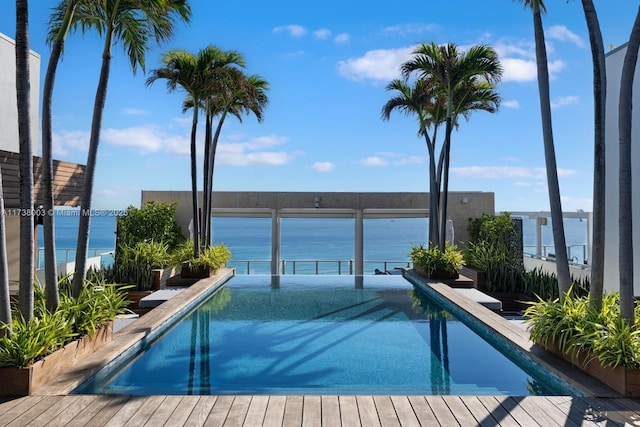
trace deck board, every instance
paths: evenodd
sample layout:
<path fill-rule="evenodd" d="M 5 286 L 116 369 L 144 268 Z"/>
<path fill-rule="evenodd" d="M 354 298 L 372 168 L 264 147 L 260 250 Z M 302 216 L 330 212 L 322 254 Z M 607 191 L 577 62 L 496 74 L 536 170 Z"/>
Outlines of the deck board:
<path fill-rule="evenodd" d="M 285 411 L 283 421 L 283 427 L 296 426 L 302 425 L 303 419 L 303 406 L 304 404 L 302 396 L 287 396 L 285 406 Z"/>
<path fill-rule="evenodd" d="M 303 426 L 308 427 L 345 425 L 367 426 L 452 426 L 456 425 L 503 426 L 558 426 L 567 427 L 600 425 L 617 426 L 640 424 L 640 402 L 623 398 L 592 398 L 561 396 L 533 396 L 521 397 L 499 396 L 303 396 L 115 396 L 69 395 L 65 396 L 38 396 L 26 397 L 0 403 L 0 426 L 122 426 L 145 425 L 151 427 L 180 425 L 197 426 Z"/>
<path fill-rule="evenodd" d="M 281 426 L 283 422 L 285 405 L 286 401 L 286 396 L 269 396 L 267 407 L 265 413 L 263 425 L 265 427 L 270 427 Z"/>
<path fill-rule="evenodd" d="M 321 412 L 322 425 L 327 425 L 332 420 L 340 420 L 339 407 L 339 403 L 338 396 L 327 395 L 321 397 Z"/>
<path fill-rule="evenodd" d="M 380 421 L 378 417 L 374 400 L 372 396 L 356 396 L 358 410 L 360 421 L 363 426 L 372 427 L 380 427 Z"/>
<path fill-rule="evenodd" d="M 230 408 L 225 422 L 223 425 L 224 427 L 243 426 L 248 411 L 251 400 L 251 396 L 236 396 L 233 400 Z"/>
<path fill-rule="evenodd" d="M 302 412 L 302 427 L 321 427 L 322 415 L 321 417 L 322 412 L 321 397 L 319 396 L 305 396 L 303 401 Z"/>

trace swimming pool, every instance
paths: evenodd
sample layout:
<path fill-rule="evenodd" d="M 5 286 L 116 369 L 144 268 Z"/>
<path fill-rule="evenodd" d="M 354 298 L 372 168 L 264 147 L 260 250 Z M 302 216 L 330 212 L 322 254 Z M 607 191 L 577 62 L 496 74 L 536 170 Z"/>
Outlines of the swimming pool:
<path fill-rule="evenodd" d="M 475 395 L 542 395 L 571 394 L 546 380 L 541 372 L 527 372 L 487 342 L 401 276 L 365 276 L 361 283 L 348 276 L 282 276 L 278 286 L 272 286 L 269 276 L 241 276 L 233 279 L 197 309 L 126 364 L 101 373 L 76 392 L 137 395 L 160 394 L 430 394 Z"/>

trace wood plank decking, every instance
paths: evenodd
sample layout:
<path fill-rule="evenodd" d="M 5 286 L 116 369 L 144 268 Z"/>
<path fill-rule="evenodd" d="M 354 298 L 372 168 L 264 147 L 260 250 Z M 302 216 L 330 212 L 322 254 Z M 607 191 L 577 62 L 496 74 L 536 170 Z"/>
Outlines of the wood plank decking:
<path fill-rule="evenodd" d="M 640 402 L 628 399 L 604 398 L 582 398 L 562 396 L 532 397 L 488 396 L 224 396 L 142 396 L 68 395 L 64 396 L 38 396 L 26 397 L 0 403 L 0 426 L 177 426 L 181 425 L 198 426 L 360 426 L 365 427 L 382 426 L 541 426 L 609 426 L 640 425 Z"/>

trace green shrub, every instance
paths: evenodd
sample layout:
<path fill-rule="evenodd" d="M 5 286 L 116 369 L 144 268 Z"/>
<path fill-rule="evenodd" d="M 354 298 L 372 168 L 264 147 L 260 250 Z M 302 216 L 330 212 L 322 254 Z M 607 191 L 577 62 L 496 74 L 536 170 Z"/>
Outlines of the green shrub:
<path fill-rule="evenodd" d="M 178 267 L 185 265 L 192 268 L 199 268 L 208 267 L 214 269 L 218 269 L 222 267 L 228 262 L 231 257 L 231 253 L 228 247 L 222 243 L 221 244 L 207 247 L 202 250 L 198 258 L 194 258 L 194 245 L 192 239 L 181 244 L 172 252 L 170 257 L 171 261 L 171 265 Z"/>
<path fill-rule="evenodd" d="M 160 242 L 167 245 L 169 250 L 173 250 L 180 243 L 184 240 L 180 228 L 175 219 L 175 215 L 177 203 L 168 204 L 168 203 L 148 201 L 139 209 L 130 205 L 123 216 L 118 217 L 117 225 L 116 246 L 125 245 L 133 247 L 140 242 L 147 242 L 151 241 Z"/>
<path fill-rule="evenodd" d="M 615 293 L 604 294 L 602 311 L 597 311 L 590 307 L 589 300 L 587 296 L 575 297 L 568 296 L 562 301 L 556 299 L 548 301 L 540 300 L 529 307 L 525 312 L 531 339 L 546 347 L 552 341 L 562 353 L 569 354 L 575 350 L 587 351 L 603 365 L 612 367 L 621 366 L 633 369 L 640 369 L 640 309 L 637 302 L 635 307 L 636 315 L 635 325 L 630 325 L 621 317 L 619 307 L 619 294 Z"/>
<path fill-rule="evenodd" d="M 463 253 L 466 264 L 472 266 L 485 270 L 490 264 L 501 264 L 518 265 L 522 262 L 517 262 L 517 255 L 522 252 L 516 249 L 517 244 L 521 246 L 521 242 L 516 242 L 514 238 L 515 224 L 509 213 L 504 213 L 499 216 L 484 214 L 479 218 L 471 219 L 468 228 L 470 239 L 468 244 Z"/>
<path fill-rule="evenodd" d="M 34 319 L 26 323 L 15 307 L 12 325 L 13 332 L 11 336 L 0 338 L 0 366 L 25 367 L 61 348 L 77 337 L 88 334 L 93 334 L 97 329 L 115 319 L 116 315 L 121 313 L 126 305 L 126 296 L 117 290 L 114 285 L 107 285 L 102 282 L 95 282 L 87 281 L 79 298 L 72 298 L 69 277 L 64 277 L 60 282 L 60 303 L 58 309 L 52 313 L 47 310 L 45 295 L 43 289 L 36 285 L 34 292 Z"/>
<path fill-rule="evenodd" d="M 457 273 L 462 266 L 463 260 L 463 254 L 454 246 L 447 245 L 443 253 L 438 247 L 427 248 L 422 245 L 413 245 L 411 251 L 408 255 L 414 265 L 420 267 L 430 275 L 434 271 L 445 271 L 451 273 Z"/>

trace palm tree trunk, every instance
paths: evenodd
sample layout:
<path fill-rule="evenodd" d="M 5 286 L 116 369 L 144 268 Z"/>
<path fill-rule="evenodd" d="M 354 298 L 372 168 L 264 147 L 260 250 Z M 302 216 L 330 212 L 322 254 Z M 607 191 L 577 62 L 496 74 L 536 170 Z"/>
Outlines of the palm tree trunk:
<path fill-rule="evenodd" d="M 593 236 L 590 259 L 591 266 L 590 283 L 590 306 L 599 312 L 602 308 L 604 273 L 605 231 L 605 212 L 606 208 L 605 197 L 606 192 L 605 179 L 605 126 L 606 104 L 606 88 L 607 82 L 605 60 L 604 45 L 596 11 L 592 0 L 582 0 L 583 8 L 589 34 L 593 63 L 594 95 L 594 158 L 593 211 L 592 232 Z"/>
<path fill-rule="evenodd" d="M 209 191 L 209 203 L 206 209 L 209 216 L 211 211 L 213 207 L 212 201 L 213 193 L 213 177 L 215 162 L 215 157 L 217 149 L 217 145 L 221 131 L 222 126 L 225 120 L 228 110 L 224 110 L 222 114 L 217 125 L 215 133 L 213 136 L 209 156 L 208 168 L 206 171 L 207 180 Z M 210 227 L 209 234 L 207 240 L 210 244 L 212 236 L 212 231 Z"/>
<path fill-rule="evenodd" d="M 640 45 L 640 7 L 631 32 L 623 64 L 621 77 L 619 107 L 619 250 L 620 302 L 621 315 L 631 326 L 634 322 L 634 312 L 633 237 L 632 214 L 632 162 L 631 153 L 632 131 L 633 83 Z"/>
<path fill-rule="evenodd" d="M 441 203 L 439 210 L 440 216 L 440 250 L 444 252 L 446 245 L 446 233 L 448 193 L 448 181 L 449 169 L 450 149 L 450 145 L 452 129 L 452 120 L 449 116 L 446 121 L 445 137 L 445 141 L 443 146 L 444 156 L 443 173 L 442 178 Z"/>
<path fill-rule="evenodd" d="M 10 301 L 8 270 L 6 243 L 6 234 L 5 215 L 0 215 L 0 337 L 12 335 L 12 318 Z M 0 170 L 0 212 L 4 212 L 4 201 L 2 179 L 2 175 Z"/>
<path fill-rule="evenodd" d="M 439 244 L 438 223 L 438 188 L 436 169 L 434 140 L 429 140 L 428 136 L 425 135 L 429 157 L 429 176 L 430 180 L 429 211 L 429 226 L 428 245 L 430 248 Z"/>
<path fill-rule="evenodd" d="M 549 76 L 543 26 L 539 7 L 534 7 L 533 15 L 539 90 L 543 137 L 550 206 L 558 282 L 560 298 L 564 299 L 571 286 L 571 280 L 569 269 L 562 212 L 553 135 L 550 103 Z"/>
<path fill-rule="evenodd" d="M 105 105 L 110 71 L 111 51 L 114 30 L 110 27 L 106 37 L 100 76 L 95 98 L 93 113 L 89 148 L 85 173 L 85 181 L 82 194 L 74 274 L 73 281 L 73 296 L 77 298 L 82 290 L 86 273 L 91 212 L 92 206 L 92 197 L 97 155 L 100 138 L 102 119 Z"/>
<path fill-rule="evenodd" d="M 16 64 L 16 85 L 19 139 L 20 206 L 23 211 L 20 220 L 20 241 L 19 306 L 21 314 L 26 321 L 30 321 L 33 317 L 33 308 L 34 296 L 33 292 L 34 278 L 34 219 L 32 215 L 34 206 L 33 184 L 33 157 L 31 136 L 30 97 L 29 49 L 28 26 L 28 0 L 16 0 L 16 42 L 15 46 Z"/>
<path fill-rule="evenodd" d="M 201 232 L 202 236 L 201 243 L 204 248 L 208 247 L 210 244 L 210 229 L 211 219 L 210 215 L 211 201 L 211 190 L 207 172 L 209 169 L 210 154 L 212 135 L 212 117 L 209 111 L 209 106 L 207 106 L 207 112 L 205 120 L 205 134 L 203 176 L 203 210 Z"/>
<path fill-rule="evenodd" d="M 194 104 L 190 148 L 191 175 L 192 189 L 192 209 L 193 221 L 192 219 L 193 230 L 194 257 L 198 258 L 200 254 L 199 223 L 199 218 L 197 182 L 197 172 L 196 149 L 196 138 L 198 118 L 198 109 L 197 104 Z"/>

